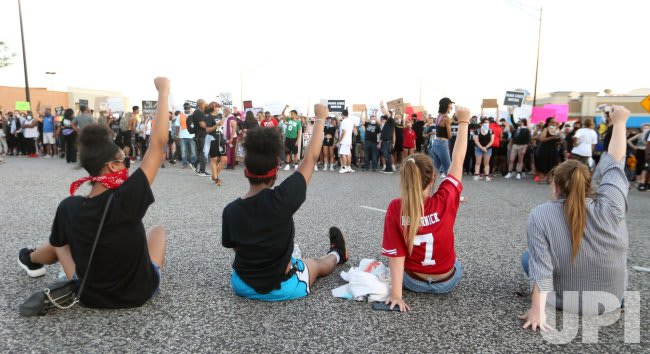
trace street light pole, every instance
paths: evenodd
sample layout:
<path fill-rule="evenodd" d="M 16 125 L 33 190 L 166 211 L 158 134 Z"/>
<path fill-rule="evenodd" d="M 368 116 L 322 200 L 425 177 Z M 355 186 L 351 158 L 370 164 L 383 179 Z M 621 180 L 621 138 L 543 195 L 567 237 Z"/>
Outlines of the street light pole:
<path fill-rule="evenodd" d="M 543 7 L 540 7 L 539 27 L 538 36 L 538 41 L 537 56 L 536 65 L 535 80 L 534 89 L 533 104 L 533 108 L 536 104 L 537 87 L 538 81 L 538 73 L 539 67 L 540 49 L 541 38 L 542 20 L 542 15 Z"/>
<path fill-rule="evenodd" d="M 31 102 L 30 96 L 30 92 L 28 80 L 27 64 L 26 57 L 26 53 L 24 37 L 23 28 L 22 14 L 21 5 L 21 0 L 18 0 L 18 5 L 20 22 L 21 36 L 22 47 L 23 59 L 24 70 L 25 86 L 26 100 L 27 102 Z"/>

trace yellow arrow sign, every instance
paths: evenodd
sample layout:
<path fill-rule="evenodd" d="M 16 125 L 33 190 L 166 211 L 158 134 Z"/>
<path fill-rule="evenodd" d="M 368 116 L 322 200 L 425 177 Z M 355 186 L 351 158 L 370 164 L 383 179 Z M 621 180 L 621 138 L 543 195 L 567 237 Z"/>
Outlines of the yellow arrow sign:
<path fill-rule="evenodd" d="M 650 112 L 650 95 L 645 98 L 645 99 L 640 102 L 640 104 L 649 114 Z"/>

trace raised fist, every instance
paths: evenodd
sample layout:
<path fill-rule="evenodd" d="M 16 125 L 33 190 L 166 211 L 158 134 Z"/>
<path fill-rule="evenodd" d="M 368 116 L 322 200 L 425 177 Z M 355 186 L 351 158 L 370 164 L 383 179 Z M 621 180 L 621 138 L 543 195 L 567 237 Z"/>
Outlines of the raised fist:
<path fill-rule="evenodd" d="M 630 111 L 626 108 L 622 106 L 614 105 L 610 113 L 610 119 L 614 125 L 615 124 L 620 123 L 625 124 L 630 114 Z"/>
<path fill-rule="evenodd" d="M 460 106 L 456 106 L 456 117 L 459 123 L 464 122 L 465 122 L 469 123 L 470 119 L 470 110 L 467 108 Z"/>
<path fill-rule="evenodd" d="M 329 113 L 327 106 L 322 104 L 315 104 L 314 107 L 314 111 L 317 119 L 325 119 Z"/>
<path fill-rule="evenodd" d="M 156 88 L 159 93 L 160 94 L 165 95 L 169 95 L 170 85 L 170 81 L 168 78 L 164 77 L 158 77 L 154 79 L 154 83 Z"/>

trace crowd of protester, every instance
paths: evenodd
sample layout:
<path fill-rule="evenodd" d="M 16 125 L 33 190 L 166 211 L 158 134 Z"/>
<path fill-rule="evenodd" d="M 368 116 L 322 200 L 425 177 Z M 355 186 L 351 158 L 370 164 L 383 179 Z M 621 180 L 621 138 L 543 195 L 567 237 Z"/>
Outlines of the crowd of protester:
<path fill-rule="evenodd" d="M 96 121 L 83 106 L 78 116 L 67 115 L 71 135 L 79 131 L 79 162 L 89 175 L 72 183 L 69 196 L 59 204 L 48 241 L 34 249 L 24 248 L 19 251 L 19 264 L 30 277 L 45 275 L 45 265 L 61 262 L 66 278 L 74 282 L 82 278 L 80 301 L 90 307 L 123 308 L 140 306 L 158 294 L 166 253 L 166 230 L 160 225 L 145 233 L 142 220 L 154 199 L 150 186 L 166 162 L 173 163 L 177 142 L 181 145 L 181 162 L 204 175 L 208 157 L 214 182 L 218 184 L 220 167 L 235 168 L 240 142 L 246 152 L 243 163 L 249 190 L 223 208 L 221 230 L 222 247 L 234 249 L 235 257 L 230 275 L 233 292 L 244 298 L 268 301 L 284 301 L 309 296 L 312 284 L 349 259 L 347 240 L 338 226 L 329 228 L 329 251 L 320 258 L 293 258 L 295 230 L 293 216 L 307 198 L 307 189 L 320 163 L 332 167 L 331 146 L 338 157 L 339 173 L 352 173 L 352 164 L 378 170 L 377 150 L 381 149 L 385 173 L 393 172 L 393 157 L 400 171 L 399 197 L 389 203 L 384 222 L 382 254 L 388 258 L 392 285 L 385 304 L 406 312 L 409 308 L 403 297 L 403 288 L 417 293 L 444 294 L 455 290 L 464 273 L 462 262 L 456 257 L 454 226 L 463 188 L 462 176 L 470 174 L 488 181 L 491 173 L 522 174 L 530 167 L 540 182 L 551 181 L 556 199 L 532 209 L 527 226 L 528 250 L 522 256 L 522 268 L 530 279 L 531 308 L 521 316 L 525 328 L 549 330 L 545 317 L 545 305 L 571 312 L 599 314 L 603 299 L 584 297 L 598 291 L 616 299 L 612 310 L 622 307 L 627 286 L 627 230 L 625 220 L 630 176 L 626 172 L 626 148 L 631 148 L 636 156 L 642 141 L 647 144 L 648 129 L 626 138 L 627 109 L 616 105 L 607 114 L 607 125 L 603 127 L 605 151 L 600 157 L 592 154 L 595 144 L 588 119 L 575 133 L 550 118 L 531 132 L 525 120 L 507 122 L 486 117 L 471 117 L 468 108 L 458 107 L 454 115 L 454 104 L 448 97 L 441 100 L 437 118 L 430 117 L 423 126 L 420 148 L 414 121 L 388 111 L 382 102 L 380 120 L 364 111 L 358 125 L 344 111 L 339 119 L 328 116 L 326 105 L 315 105 L 313 119 L 302 117 L 295 111 L 275 117 L 246 112 L 244 120 L 236 110 L 199 100 L 194 111 L 187 105 L 182 112 L 166 112 L 170 81 L 160 77 L 154 81 L 159 94 L 156 118 L 139 119 L 139 106 L 116 123 L 103 114 Z M 38 152 L 38 136 L 27 131 L 43 123 L 45 134 L 54 129 L 46 128 L 47 110 L 42 118 L 11 117 L 13 127 L 18 120 L 22 136 L 21 152 L 28 156 L 56 152 L 53 146 Z M 44 301 L 27 302 L 20 308 L 24 316 L 42 314 Z M 285 158 L 285 168 L 297 170 L 275 187 L 281 158 Z M 92 188 L 88 196 L 74 196 L 78 186 L 91 181 Z M 582 303 L 565 295 L 565 291 L 583 293 Z M 592 192 L 592 162 L 598 159 L 593 178 L 598 186 L 597 194 Z M 130 175 L 131 160 L 141 158 L 140 166 Z M 310 134 L 309 143 L 303 145 L 303 134 Z M 97 257 L 91 273 L 90 264 L 97 249 Z"/>
<path fill-rule="evenodd" d="M 606 113 L 597 128 L 591 118 L 561 124 L 552 117 L 533 125 L 526 117 L 515 117 L 511 107 L 508 119 L 488 116 L 473 116 L 470 121 L 463 172 L 477 181 L 490 181 L 496 176 L 521 179 L 531 176 L 537 183 L 549 183 L 549 173 L 560 163 L 567 160 L 579 160 L 593 170 L 601 155 L 608 147 L 612 129 Z M 365 111 L 353 118 L 347 110 L 337 114 L 330 113 L 325 123 L 323 145 L 315 170 L 354 173 L 358 169 L 389 174 L 399 170 L 404 158 L 415 152 L 423 152 L 431 157 L 437 170 L 444 176 L 449 172 L 451 154 L 458 139 L 458 123 L 453 112 L 454 103 L 447 97 L 440 100 L 437 116 L 419 117 L 415 114 L 410 116 L 388 109 L 382 102 L 380 111 L 369 113 Z M 198 176 L 211 177 L 218 187 L 222 184 L 220 171 L 233 169 L 243 161 L 244 152 L 241 147 L 247 131 L 258 127 L 279 129 L 285 145 L 280 161 L 284 170 L 296 169 L 303 157 L 306 143 L 313 134 L 314 118 L 301 115 L 295 110 L 287 112 L 288 106 L 279 114 L 273 115 L 269 112 L 240 112 L 237 108 L 222 107 L 220 103 L 199 99 L 195 107 L 185 104 L 182 111 L 169 112 L 169 139 L 161 165 L 181 163 L 182 168 L 191 168 Z M 142 113 L 137 105 L 129 113 L 118 115 L 103 110 L 97 114 L 82 105 L 76 113 L 71 109 L 64 110 L 60 116 L 53 115 L 50 107 L 38 112 L 0 112 L 0 156 L 16 156 L 53 158 L 60 157 L 70 163 L 77 163 L 77 134 L 87 124 L 100 124 L 112 130 L 116 142 L 132 160 L 141 160 L 148 148 L 152 128 L 155 124 L 154 113 Z M 628 145 L 626 171 L 640 192 L 649 188 L 647 147 L 650 143 L 650 122 L 637 129 L 628 129 Z"/>

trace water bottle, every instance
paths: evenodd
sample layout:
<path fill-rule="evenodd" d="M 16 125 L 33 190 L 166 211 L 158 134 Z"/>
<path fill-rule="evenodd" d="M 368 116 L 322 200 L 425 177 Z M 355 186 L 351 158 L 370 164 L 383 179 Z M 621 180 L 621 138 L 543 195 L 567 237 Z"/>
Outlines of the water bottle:
<path fill-rule="evenodd" d="M 296 243 L 294 243 L 294 250 L 292 254 L 292 257 L 296 259 L 301 259 L 301 251 L 298 244 Z"/>

